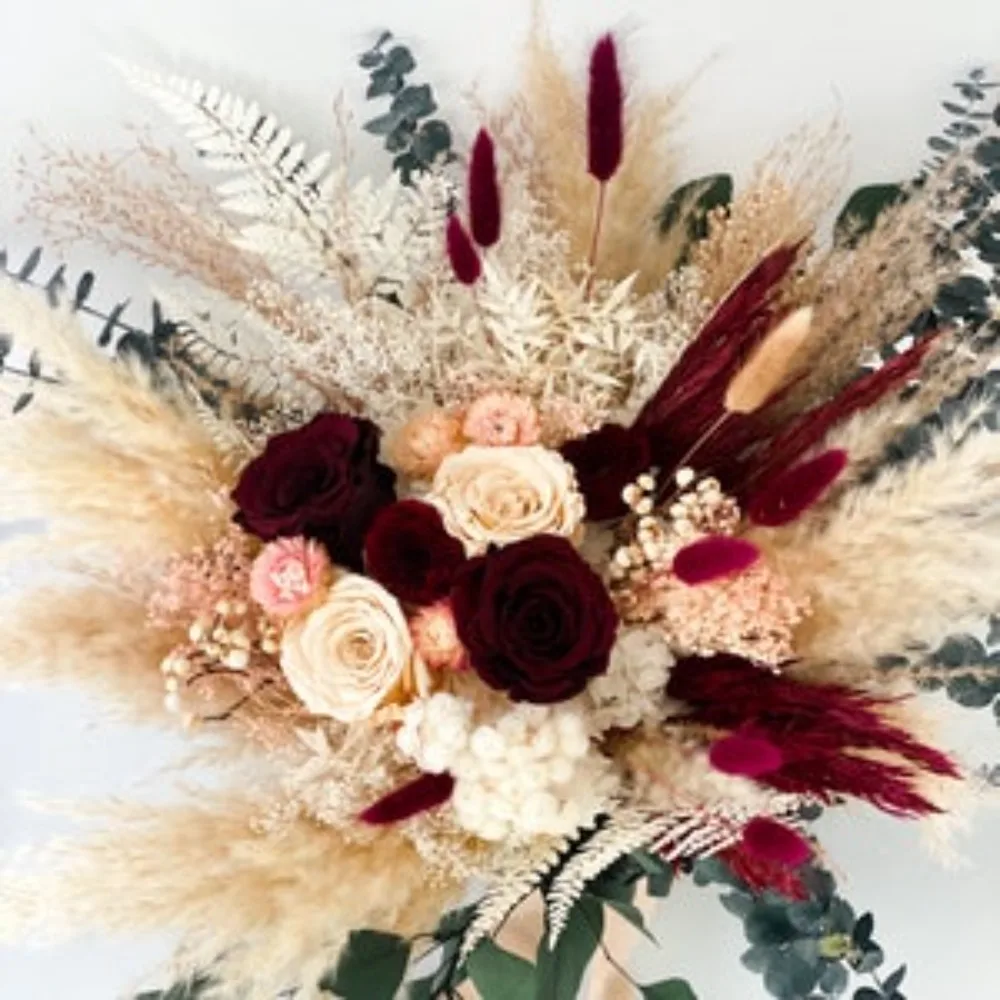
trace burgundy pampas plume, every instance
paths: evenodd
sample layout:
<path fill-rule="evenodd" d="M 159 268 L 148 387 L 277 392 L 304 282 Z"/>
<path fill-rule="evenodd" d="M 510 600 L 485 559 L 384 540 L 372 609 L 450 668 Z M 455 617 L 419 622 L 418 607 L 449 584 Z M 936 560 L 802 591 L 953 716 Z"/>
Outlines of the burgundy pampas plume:
<path fill-rule="evenodd" d="M 918 741 L 882 712 L 894 702 L 841 686 L 800 683 L 786 675 L 774 675 L 739 657 L 730 655 L 685 658 L 673 666 L 667 688 L 668 696 L 688 704 L 687 718 L 710 727 L 743 731 L 768 740 L 783 756 L 781 767 L 757 776 L 757 781 L 782 792 L 815 796 L 828 802 L 845 795 L 866 800 L 882 810 L 902 816 L 925 815 L 939 810 L 917 790 L 921 772 L 952 778 L 960 777 L 955 764 L 943 753 Z M 886 754 L 900 759 L 897 763 L 883 759 Z"/>
<path fill-rule="evenodd" d="M 671 569 L 676 577 L 689 586 L 701 585 L 740 573 L 750 568 L 759 559 L 760 551 L 754 544 L 744 539 L 725 536 L 710 536 L 689 544 L 676 553 Z"/>
<path fill-rule="evenodd" d="M 434 808 L 448 801 L 453 794 L 455 783 L 454 778 L 449 774 L 423 774 L 411 782 L 389 793 L 364 810 L 358 818 L 363 822 L 370 825 L 388 825 L 399 822 Z"/>
<path fill-rule="evenodd" d="M 902 386 L 918 371 L 927 353 L 937 341 L 939 335 L 931 334 L 918 341 L 907 351 L 884 363 L 881 367 L 854 380 L 828 401 L 794 418 L 783 430 L 755 452 L 739 469 L 734 469 L 726 482 L 727 489 L 737 494 L 738 498 L 745 499 L 750 486 L 770 479 L 789 467 L 825 438 L 831 429 L 855 413 L 871 407 L 889 392 Z"/>
<path fill-rule="evenodd" d="M 590 174 L 603 184 L 610 180 L 620 166 L 624 144 L 624 97 L 615 41 L 611 34 L 605 34 L 596 44 L 591 54 L 587 114 L 588 142 L 588 167 Z"/>
<path fill-rule="evenodd" d="M 481 129 L 476 137 L 471 154 L 468 177 L 468 201 L 471 233 L 476 243 L 483 248 L 491 247 L 499 240 L 501 229 L 501 199 L 495 160 L 495 148 L 492 138 L 485 129 Z"/>
<path fill-rule="evenodd" d="M 778 527 L 795 521 L 823 497 L 847 466 L 848 454 L 844 449 L 831 449 L 810 460 L 797 464 L 761 487 L 751 496 L 747 504 L 747 515 L 754 524 L 767 527 Z"/>
<path fill-rule="evenodd" d="M 795 830 L 768 817 L 757 817 L 749 822 L 743 831 L 742 846 L 752 857 L 788 868 L 798 868 L 811 858 L 813 852 L 810 844 Z"/>
<path fill-rule="evenodd" d="M 471 286 L 477 281 L 481 274 L 481 262 L 477 251 L 457 214 L 452 214 L 448 220 L 446 232 L 446 249 L 455 276 L 459 282 Z"/>

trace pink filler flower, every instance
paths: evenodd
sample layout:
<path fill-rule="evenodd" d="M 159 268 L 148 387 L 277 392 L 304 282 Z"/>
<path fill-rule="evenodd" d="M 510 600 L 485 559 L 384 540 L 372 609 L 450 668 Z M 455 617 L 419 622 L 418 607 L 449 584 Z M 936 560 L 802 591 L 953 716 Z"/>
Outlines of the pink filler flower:
<path fill-rule="evenodd" d="M 445 600 L 420 610 L 410 619 L 409 626 L 415 649 L 429 669 L 435 671 L 453 671 L 467 669 L 466 652 L 458 636 L 453 614 L 449 605 Z"/>
<path fill-rule="evenodd" d="M 298 614 L 312 605 L 328 583 L 331 573 L 331 565 L 325 550 L 318 542 L 300 537 L 278 539 L 267 544 L 255 560 L 250 573 L 250 593 L 254 600 L 269 614 L 279 617 L 288 617 Z"/>
<path fill-rule="evenodd" d="M 523 446 L 536 444 L 541 436 L 537 410 L 530 400 L 510 393 L 494 392 L 483 396 L 471 404 L 466 413 L 463 429 L 466 438 L 478 445 L 491 447 L 508 446 Z"/>

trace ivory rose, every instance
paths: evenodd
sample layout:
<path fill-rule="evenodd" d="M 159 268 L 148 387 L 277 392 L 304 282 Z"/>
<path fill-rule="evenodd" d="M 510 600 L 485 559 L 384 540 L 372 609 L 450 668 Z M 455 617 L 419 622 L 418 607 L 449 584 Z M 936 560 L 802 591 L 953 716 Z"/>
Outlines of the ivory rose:
<path fill-rule="evenodd" d="M 575 538 L 586 510 L 572 468 L 557 452 L 536 445 L 501 447 L 470 446 L 444 460 L 435 476 L 428 500 L 440 509 L 446 530 L 463 543 L 469 555 L 483 554 L 491 544 L 501 546 L 537 535 L 546 534 Z"/>
<path fill-rule="evenodd" d="M 396 599 L 377 583 L 359 575 L 347 574 L 337 579 L 324 602 L 303 619 L 293 622 L 286 630 L 282 639 L 281 666 L 291 688 L 310 712 L 348 723 L 366 719 L 406 684 L 412 667 L 413 647 L 405 617 Z"/>

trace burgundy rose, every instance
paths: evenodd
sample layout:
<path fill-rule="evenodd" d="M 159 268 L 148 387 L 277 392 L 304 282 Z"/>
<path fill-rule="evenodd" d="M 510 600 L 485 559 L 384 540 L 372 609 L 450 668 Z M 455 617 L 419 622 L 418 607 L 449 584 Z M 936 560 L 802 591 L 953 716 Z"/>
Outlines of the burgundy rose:
<path fill-rule="evenodd" d="M 424 606 L 448 596 L 457 569 L 466 561 L 463 544 L 446 532 L 438 509 L 418 500 L 406 499 L 384 507 L 376 516 L 365 539 L 365 564 L 367 573 L 403 602 Z"/>
<path fill-rule="evenodd" d="M 621 495 L 624 488 L 650 469 L 652 463 L 649 442 L 644 431 L 615 424 L 605 424 L 597 430 L 579 439 L 567 442 L 561 449 L 562 455 L 575 469 L 580 489 L 585 499 L 587 511 L 586 516 L 588 521 L 599 521 L 623 516 L 628 509 Z"/>
<path fill-rule="evenodd" d="M 467 650 L 472 667 L 489 687 L 507 692 L 512 699 L 542 704 L 564 701 L 583 691 L 589 679 L 606 671 L 618 624 L 617 614 L 603 584 L 565 538 L 543 535 L 518 542 L 469 561 L 458 573 L 452 593 L 452 605 L 459 636 Z"/>
<path fill-rule="evenodd" d="M 334 413 L 323 413 L 301 428 L 270 437 L 262 454 L 246 466 L 231 497 L 239 509 L 234 519 L 242 528 L 263 540 L 300 535 L 322 541 L 336 562 L 359 570 L 364 536 L 376 512 L 394 500 L 395 473 L 377 460 L 380 431 L 371 421 Z"/>

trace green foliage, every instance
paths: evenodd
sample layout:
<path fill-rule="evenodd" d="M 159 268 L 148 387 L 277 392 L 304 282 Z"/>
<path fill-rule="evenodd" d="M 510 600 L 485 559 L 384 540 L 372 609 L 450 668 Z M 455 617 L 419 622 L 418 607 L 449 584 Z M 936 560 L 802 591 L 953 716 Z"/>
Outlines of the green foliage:
<path fill-rule="evenodd" d="M 212 980 L 205 976 L 196 976 L 191 979 L 177 983 L 165 990 L 148 991 L 137 995 L 134 1000 L 198 1000 L 205 995 L 208 989 L 212 984 Z"/>
<path fill-rule="evenodd" d="M 473 951 L 468 960 L 469 977 L 483 998 L 503 998 L 507 1000 L 535 1000 L 536 994 L 535 969 L 531 963 L 500 948 L 490 940 L 485 940 Z"/>
<path fill-rule="evenodd" d="M 705 238 L 708 231 L 708 217 L 713 210 L 726 207 L 731 203 L 733 194 L 733 181 L 730 174 L 715 174 L 685 183 L 671 194 L 661 209 L 657 219 L 661 233 L 666 233 L 678 225 L 684 225 L 686 245 L 681 258 L 682 262 L 687 259 L 692 244 Z"/>
<path fill-rule="evenodd" d="M 666 981 L 639 987 L 643 1000 L 698 1000 L 688 982 L 674 978 Z"/>
<path fill-rule="evenodd" d="M 352 932 L 335 968 L 320 980 L 319 989 L 333 993 L 342 1000 L 393 1000 L 405 976 L 411 950 L 411 942 L 398 936 L 371 930 L 362 930 Z"/>
<path fill-rule="evenodd" d="M 565 928 L 553 950 L 549 948 L 547 935 L 543 935 L 536 958 L 537 970 L 536 1000 L 576 1000 L 585 972 L 603 936 L 604 920 L 602 903 L 594 897 L 587 895 L 580 899 L 571 911 Z"/>
<path fill-rule="evenodd" d="M 839 213 L 834 226 L 834 237 L 837 242 L 849 246 L 853 246 L 874 227 L 879 215 L 888 208 L 899 203 L 905 199 L 905 194 L 901 185 L 892 183 L 865 185 L 853 192 Z"/>
<path fill-rule="evenodd" d="M 390 45 L 393 35 L 385 31 L 372 47 L 359 57 L 359 66 L 369 71 L 370 81 L 365 95 L 370 99 L 392 97 L 388 110 L 364 123 L 363 128 L 372 134 L 382 138 L 385 149 L 393 156 L 393 165 L 404 184 L 411 184 L 415 174 L 425 171 L 436 162 L 447 162 L 453 159 L 451 130 L 444 120 L 432 116 L 437 109 L 430 85 L 410 85 L 406 79 L 416 67 L 416 62 L 409 48 L 398 44 Z"/>
<path fill-rule="evenodd" d="M 837 894 L 834 878 L 824 870 L 809 865 L 798 873 L 808 897 L 797 901 L 770 891 L 757 893 L 744 883 L 719 859 L 703 859 L 695 864 L 693 874 L 696 885 L 722 885 L 728 890 L 720 898 L 726 910 L 741 919 L 749 947 L 740 961 L 750 971 L 762 977 L 767 992 L 778 1000 L 827 1000 L 845 995 L 851 974 L 873 974 L 884 962 L 882 950 L 873 938 L 874 920 L 870 912 L 857 917 L 851 905 Z M 881 988 L 892 987 L 887 992 L 874 994 L 881 1000 L 906 1000 L 897 991 L 901 976 L 894 983 L 891 976 Z"/>

